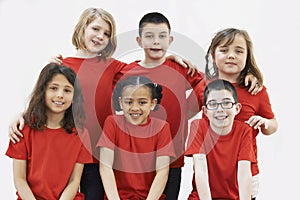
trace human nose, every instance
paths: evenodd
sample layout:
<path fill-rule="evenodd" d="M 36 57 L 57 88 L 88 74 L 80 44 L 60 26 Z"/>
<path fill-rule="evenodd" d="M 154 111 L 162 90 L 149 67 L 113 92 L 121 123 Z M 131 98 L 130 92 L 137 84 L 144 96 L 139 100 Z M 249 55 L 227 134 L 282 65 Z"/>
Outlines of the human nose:
<path fill-rule="evenodd" d="M 234 59 L 235 57 L 235 53 L 233 51 L 229 51 L 228 56 L 229 59 Z"/>
<path fill-rule="evenodd" d="M 104 37 L 104 31 L 99 31 L 98 35 L 97 33 L 97 38 L 102 40 Z"/>
<path fill-rule="evenodd" d="M 64 94 L 63 90 L 57 90 L 57 92 L 56 96 L 59 98 L 63 98 Z"/>
<path fill-rule="evenodd" d="M 153 43 L 154 45 L 158 45 L 159 44 L 159 40 L 158 36 L 154 36 Z"/>
<path fill-rule="evenodd" d="M 139 104 L 137 102 L 133 102 L 130 107 L 131 110 L 138 110 L 139 108 Z"/>

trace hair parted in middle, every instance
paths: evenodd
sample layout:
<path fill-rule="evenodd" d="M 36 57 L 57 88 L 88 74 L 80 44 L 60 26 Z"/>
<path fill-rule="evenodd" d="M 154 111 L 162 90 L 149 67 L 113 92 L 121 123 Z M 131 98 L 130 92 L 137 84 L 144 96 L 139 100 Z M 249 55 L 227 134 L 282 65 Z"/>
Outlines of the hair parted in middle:
<path fill-rule="evenodd" d="M 151 93 L 152 100 L 155 99 L 157 99 L 157 103 L 154 109 L 155 110 L 159 109 L 158 108 L 158 104 L 159 104 L 161 100 L 163 95 L 162 92 L 162 86 L 158 84 L 154 83 L 148 78 L 144 76 L 131 76 L 127 78 L 123 80 L 122 80 L 117 83 L 113 92 L 112 100 L 113 102 L 113 106 L 116 111 L 120 111 L 122 110 L 119 103 L 119 98 L 123 97 L 122 96 L 123 89 L 128 86 L 144 86 L 149 88 Z"/>
<path fill-rule="evenodd" d="M 25 112 L 24 117 L 25 121 L 31 128 L 39 130 L 43 130 L 47 120 L 46 109 L 47 111 L 46 100 L 46 91 L 49 83 L 55 75 L 61 74 L 65 76 L 69 83 L 74 87 L 74 91 L 73 100 L 71 105 L 66 111 L 63 119 L 61 122 L 62 127 L 69 133 L 74 132 L 74 128 L 78 128 L 83 129 L 86 118 L 83 103 L 83 97 L 81 91 L 80 85 L 75 73 L 71 68 L 53 63 L 48 63 L 42 70 L 36 83 L 30 99 L 29 104 Z"/>

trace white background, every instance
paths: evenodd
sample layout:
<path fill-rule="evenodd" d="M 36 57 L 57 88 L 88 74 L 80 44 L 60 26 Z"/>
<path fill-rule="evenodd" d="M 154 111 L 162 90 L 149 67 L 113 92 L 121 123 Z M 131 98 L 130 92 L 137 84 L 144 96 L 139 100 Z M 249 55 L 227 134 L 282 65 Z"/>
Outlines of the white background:
<path fill-rule="evenodd" d="M 12 161 L 4 155 L 8 144 L 8 124 L 16 115 L 22 111 L 36 80 L 37 76 L 50 57 L 60 53 L 66 56 L 71 55 L 75 52 L 70 40 L 75 25 L 83 10 L 89 7 L 100 7 L 110 12 L 115 18 L 117 25 L 117 33 L 121 35 L 131 31 L 136 31 L 139 19 L 146 13 L 152 11 L 162 12 L 169 18 L 173 31 L 182 34 L 201 47 L 206 50 L 214 33 L 223 28 L 233 27 L 245 29 L 249 32 L 254 44 L 254 52 L 259 66 L 263 72 L 273 108 L 279 123 L 279 129 L 275 135 L 267 137 L 262 135 L 258 135 L 259 157 L 261 174 L 260 179 L 260 192 L 257 200 L 298 199 L 298 185 L 300 164 L 298 154 L 299 150 L 298 122 L 299 108 L 297 80 L 300 66 L 298 61 L 300 44 L 300 17 L 297 0 L 276 1 L 272 0 L 253 0 L 249 1 L 235 0 L 187 0 L 183 1 L 165 0 L 154 0 L 150 1 L 134 0 L 127 1 L 113 0 L 84 0 L 80 1 L 68 0 L 0 0 L 0 39 L 1 73 L 0 84 L 1 88 L 0 121 L 0 160 L 1 164 L 0 179 L 0 188 L 2 199 L 15 199 L 15 192 L 12 175 Z M 191 189 L 192 164 L 188 159 L 184 169 L 180 198 L 185 200 Z M 192 60 L 203 72 L 204 68 L 193 51 L 186 49 L 184 57 Z M 127 50 L 138 48 L 134 40 L 134 35 Z M 177 41 L 175 36 L 174 46 Z M 199 57 L 204 56 L 200 52 Z M 115 54 L 115 58 L 120 58 Z"/>

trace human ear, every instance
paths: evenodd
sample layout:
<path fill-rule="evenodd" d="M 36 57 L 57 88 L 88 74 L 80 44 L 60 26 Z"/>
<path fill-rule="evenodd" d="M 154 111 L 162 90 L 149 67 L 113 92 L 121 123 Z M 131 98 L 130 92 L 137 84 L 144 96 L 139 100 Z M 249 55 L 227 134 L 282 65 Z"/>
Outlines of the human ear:
<path fill-rule="evenodd" d="M 242 107 L 243 106 L 239 103 L 236 103 L 236 115 L 239 113 Z"/>
<path fill-rule="evenodd" d="M 152 99 L 151 106 L 151 107 L 152 112 L 157 104 L 157 99 L 155 98 L 156 99 Z"/>
<path fill-rule="evenodd" d="M 118 98 L 119 102 L 119 105 L 122 110 L 123 110 L 122 103 L 122 98 L 120 97 Z"/>
<path fill-rule="evenodd" d="M 207 108 L 204 106 L 202 106 L 202 111 L 205 116 L 207 116 Z"/>
<path fill-rule="evenodd" d="M 174 38 L 175 37 L 171 36 L 169 38 L 169 44 L 171 44 L 173 42 Z"/>
<path fill-rule="evenodd" d="M 143 48 L 142 43 L 141 37 L 139 36 L 137 36 L 136 39 L 137 42 L 140 47 Z"/>

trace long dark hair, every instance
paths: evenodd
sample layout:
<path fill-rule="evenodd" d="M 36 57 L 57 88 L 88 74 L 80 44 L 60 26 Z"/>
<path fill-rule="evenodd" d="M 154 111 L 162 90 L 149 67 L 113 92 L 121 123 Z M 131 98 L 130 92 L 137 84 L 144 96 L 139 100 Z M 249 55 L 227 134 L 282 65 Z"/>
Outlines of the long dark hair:
<path fill-rule="evenodd" d="M 55 75 L 60 74 L 64 75 L 74 88 L 74 94 L 72 104 L 66 111 L 63 120 L 61 121 L 61 125 L 68 133 L 72 133 L 75 127 L 83 128 L 84 124 L 86 118 L 83 105 L 83 98 L 80 86 L 75 73 L 71 68 L 52 63 L 50 63 L 44 67 L 40 73 L 38 80 L 33 91 L 27 108 L 24 115 L 25 122 L 33 129 L 43 130 L 47 120 L 46 110 L 47 110 L 45 98 L 46 90 L 49 83 Z"/>

